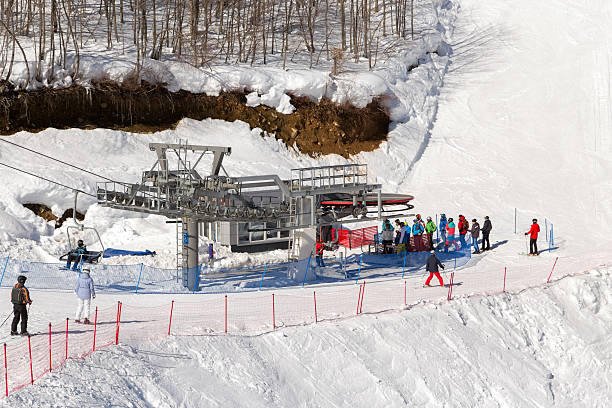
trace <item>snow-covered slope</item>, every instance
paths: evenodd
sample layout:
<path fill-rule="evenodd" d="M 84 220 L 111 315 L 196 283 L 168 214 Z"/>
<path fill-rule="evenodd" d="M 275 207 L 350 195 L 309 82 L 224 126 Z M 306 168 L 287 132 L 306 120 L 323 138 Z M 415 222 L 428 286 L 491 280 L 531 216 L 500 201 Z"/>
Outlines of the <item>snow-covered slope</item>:
<path fill-rule="evenodd" d="M 606 407 L 610 396 L 612 345 L 608 338 L 612 327 L 612 270 L 601 269 L 580 277 L 567 278 L 547 288 L 530 289 L 518 295 L 502 295 L 465 299 L 439 305 L 429 304 L 400 312 L 363 316 L 339 322 L 327 322 L 254 336 L 171 337 L 158 342 L 104 349 L 83 360 L 70 361 L 59 371 L 43 377 L 36 386 L 24 388 L 2 402 L 7 406 L 19 405 L 200 407 L 205 406 L 294 407 L 335 406 L 522 407 L 543 406 Z"/>

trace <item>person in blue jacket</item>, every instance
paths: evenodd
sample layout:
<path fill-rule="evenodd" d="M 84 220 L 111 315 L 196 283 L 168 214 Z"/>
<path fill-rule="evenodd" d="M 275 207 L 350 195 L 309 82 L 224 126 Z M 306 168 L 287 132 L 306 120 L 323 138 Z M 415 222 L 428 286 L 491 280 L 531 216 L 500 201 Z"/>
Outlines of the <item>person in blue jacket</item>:
<path fill-rule="evenodd" d="M 424 250 L 424 244 L 422 238 L 422 236 L 424 232 L 424 228 L 420 220 L 415 218 L 413 221 L 412 232 L 414 239 L 415 250 L 419 252 Z"/>
<path fill-rule="evenodd" d="M 67 264 L 65 269 L 70 269 L 72 263 L 73 263 L 72 270 L 77 270 L 80 263 L 84 255 L 86 255 L 88 251 L 84 244 L 83 240 L 78 240 L 77 247 L 69 252 L 67 258 Z"/>
<path fill-rule="evenodd" d="M 446 227 L 448 222 L 445 214 L 441 214 L 440 218 L 439 227 L 438 229 L 440 234 L 442 244 L 446 242 L 447 234 Z"/>
<path fill-rule="evenodd" d="M 90 276 L 90 270 L 84 268 L 78 279 L 75 291 L 78 297 L 78 305 L 75 320 L 76 323 L 81 323 L 81 317 L 84 317 L 83 324 L 90 324 L 89 318 L 91 303 L 91 299 L 96 297 L 95 296 L 94 282 Z"/>

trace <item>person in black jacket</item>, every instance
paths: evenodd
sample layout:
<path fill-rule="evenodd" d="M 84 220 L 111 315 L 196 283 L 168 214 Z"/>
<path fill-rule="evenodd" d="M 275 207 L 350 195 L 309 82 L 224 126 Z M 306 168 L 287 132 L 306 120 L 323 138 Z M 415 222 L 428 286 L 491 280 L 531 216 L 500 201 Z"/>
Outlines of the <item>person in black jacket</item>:
<path fill-rule="evenodd" d="M 483 233 L 482 242 L 482 251 L 486 250 L 490 250 L 489 234 L 492 229 L 492 225 L 490 220 L 488 216 L 485 216 L 485 220 L 483 225 L 481 229 L 482 235 Z M 486 241 L 486 245 L 485 247 L 485 243 Z"/>
<path fill-rule="evenodd" d="M 27 328 L 28 314 L 26 306 L 32 303 L 28 289 L 25 286 L 26 277 L 21 274 L 18 278 L 18 283 L 13 288 L 11 294 L 11 301 L 13 305 L 14 318 L 11 327 L 11 335 L 17 335 L 17 325 L 21 319 L 21 330 L 20 334 L 23 336 L 28 336 Z"/>
<path fill-rule="evenodd" d="M 442 278 L 439 273 L 438 267 L 444 268 L 444 266 L 436 256 L 434 250 L 431 250 L 431 254 L 427 261 L 425 270 L 429 272 L 429 276 L 425 282 L 425 286 L 430 286 L 430 283 L 433 277 L 436 276 L 440 284 L 440 286 L 444 286 Z"/>

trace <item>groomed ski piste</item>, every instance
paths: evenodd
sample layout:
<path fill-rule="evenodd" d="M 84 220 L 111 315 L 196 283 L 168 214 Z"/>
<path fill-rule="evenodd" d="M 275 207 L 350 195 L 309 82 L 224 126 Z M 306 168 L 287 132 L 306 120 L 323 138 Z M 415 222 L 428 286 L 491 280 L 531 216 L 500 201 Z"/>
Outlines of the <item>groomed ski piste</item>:
<path fill-rule="evenodd" d="M 422 288 L 423 276 L 386 278 L 365 282 L 274 290 L 277 306 L 272 312 L 272 291 L 229 294 L 229 302 L 243 303 L 224 325 L 224 295 L 140 295 L 100 291 L 93 304 L 99 307 L 98 350 L 80 358 L 68 359 L 61 367 L 65 318 L 70 316 L 69 349 L 90 350 L 92 328 L 71 323 L 77 302 L 72 290 L 33 290 L 29 330 L 41 334 L 31 338 L 36 349 L 46 348 L 48 324 L 53 321 L 53 370 L 0 401 L 4 406 L 272 406 L 607 406 L 611 393 L 612 267 L 612 239 L 606 227 L 612 222 L 612 119 L 609 69 L 612 34 L 606 28 L 612 12 L 612 4 L 602 0 L 579 4 L 566 0 L 544 2 L 455 0 L 435 3 L 446 12 L 444 40 L 450 44 L 449 56 L 433 56 L 405 77 L 399 104 L 410 114 L 394 122 L 388 141 L 375 151 L 351 158 L 367 164 L 374 181 L 393 191 L 415 195 L 415 209 L 424 216 L 443 212 L 452 217 L 491 218 L 494 250 L 474 257 L 455 272 L 452 300 L 448 301 L 448 288 Z M 146 135 L 107 130 L 46 130 L 36 134 L 20 133 L 8 139 L 112 178 L 137 177 L 150 162 L 148 142 L 188 140 L 192 144 L 227 145 L 234 149 L 225 166 L 229 174 L 244 175 L 262 170 L 288 177 L 289 168 L 346 162 L 338 156 L 306 157 L 243 123 L 184 120 L 175 129 Z M 71 207 L 73 197 L 68 191 L 2 168 L 0 202 L 0 257 L 51 262 L 66 249 L 65 226 L 57 230 L 21 206 L 28 202 L 55 204 L 56 213 Z M 83 200 L 86 224 L 96 227 L 113 247 L 156 250 L 154 258 L 121 258 L 114 263 L 174 267 L 175 230 L 162 219 L 103 208 Z M 93 192 L 91 177 L 24 154 L 1 144 L 0 161 Z M 556 248 L 535 258 L 518 255 L 525 250 L 524 234 L 533 218 L 554 222 Z M 287 253 L 233 254 L 220 250 L 223 266 L 254 264 L 283 259 Z M 27 347 L 25 338 L 9 338 L 6 324 L 0 337 L 10 347 Z M 122 301 L 122 324 L 115 347 L 117 301 Z M 38 374 L 49 361 L 43 357 L 33 363 Z M 173 300 L 176 308 L 170 329 L 168 319 Z M 29 381 L 28 360 L 19 368 Z M 1 288 L 4 298 L 9 312 L 9 289 Z M 316 318 L 313 309 L 313 291 L 319 303 Z M 514 232 L 515 208 L 518 215 L 518 231 Z M 548 248 L 541 235 L 540 249 Z"/>

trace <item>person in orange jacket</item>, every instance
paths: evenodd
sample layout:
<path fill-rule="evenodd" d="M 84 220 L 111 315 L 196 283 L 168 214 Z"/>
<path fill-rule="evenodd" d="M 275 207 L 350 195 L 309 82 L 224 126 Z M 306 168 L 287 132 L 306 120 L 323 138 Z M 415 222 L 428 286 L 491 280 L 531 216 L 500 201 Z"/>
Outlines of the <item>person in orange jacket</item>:
<path fill-rule="evenodd" d="M 11 301 L 13 305 L 14 318 L 11 325 L 11 335 L 17 335 L 17 325 L 21 319 L 21 330 L 20 334 L 23 336 L 28 336 L 27 326 L 28 316 L 27 305 L 32 303 L 28 289 L 25 286 L 26 276 L 20 275 L 18 278 L 18 282 L 13 288 L 11 294 Z"/>
<path fill-rule="evenodd" d="M 530 250 L 529 255 L 539 255 L 537 245 L 537 240 L 540 229 L 539 225 L 537 223 L 537 219 L 533 219 L 531 227 L 529 231 L 524 234 L 526 235 L 530 234 Z"/>

